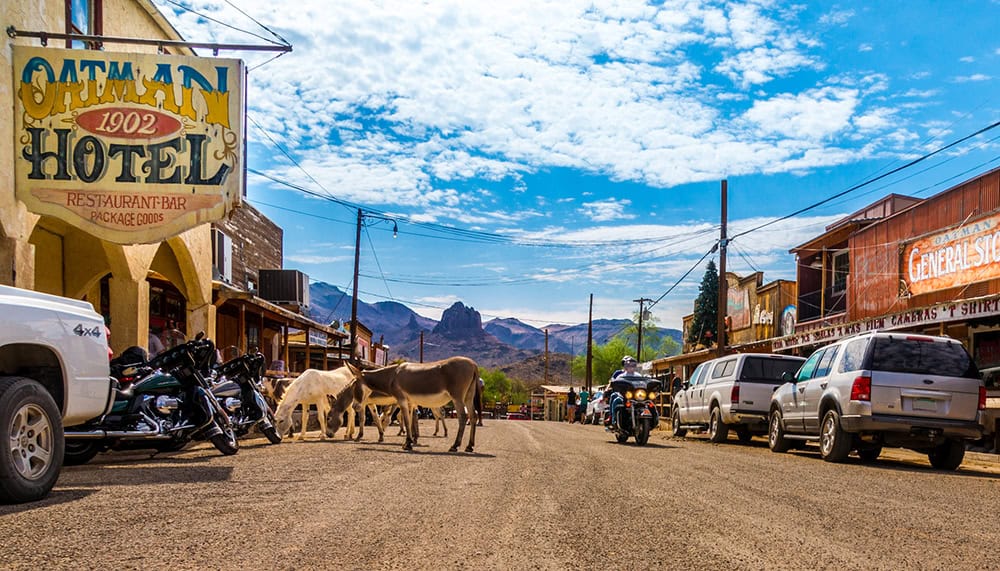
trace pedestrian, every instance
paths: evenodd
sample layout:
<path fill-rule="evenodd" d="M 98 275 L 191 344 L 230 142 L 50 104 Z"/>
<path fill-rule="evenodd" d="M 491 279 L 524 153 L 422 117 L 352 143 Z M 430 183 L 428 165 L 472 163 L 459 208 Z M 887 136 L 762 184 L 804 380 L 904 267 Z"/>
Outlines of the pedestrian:
<path fill-rule="evenodd" d="M 152 328 L 149 330 L 148 345 L 148 356 L 151 358 L 163 352 L 165 348 L 160 336 L 161 332 L 158 328 Z"/>
<path fill-rule="evenodd" d="M 590 393 L 586 389 L 586 387 L 581 387 L 579 394 L 579 406 L 578 410 L 581 417 L 580 422 L 582 424 L 586 422 L 586 417 L 587 409 L 590 397 Z"/>
<path fill-rule="evenodd" d="M 567 398 L 567 413 L 568 421 L 571 425 L 575 420 L 575 416 L 577 408 L 577 396 L 575 392 L 571 386 Z"/>

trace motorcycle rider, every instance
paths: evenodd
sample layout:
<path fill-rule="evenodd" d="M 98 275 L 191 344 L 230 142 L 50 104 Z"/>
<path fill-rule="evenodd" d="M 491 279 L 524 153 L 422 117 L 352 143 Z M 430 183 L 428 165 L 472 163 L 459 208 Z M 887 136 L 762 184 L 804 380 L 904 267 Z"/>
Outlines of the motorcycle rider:
<path fill-rule="evenodd" d="M 612 375 L 612 380 L 616 379 L 622 376 L 637 376 L 637 360 L 628 354 L 622 358 L 622 369 L 617 370 Z M 609 385 L 608 391 L 610 394 L 608 401 L 609 405 L 608 409 L 609 413 L 605 420 L 605 425 L 609 430 L 615 418 L 616 407 L 623 402 L 623 397 L 619 392 L 612 390 Z"/>

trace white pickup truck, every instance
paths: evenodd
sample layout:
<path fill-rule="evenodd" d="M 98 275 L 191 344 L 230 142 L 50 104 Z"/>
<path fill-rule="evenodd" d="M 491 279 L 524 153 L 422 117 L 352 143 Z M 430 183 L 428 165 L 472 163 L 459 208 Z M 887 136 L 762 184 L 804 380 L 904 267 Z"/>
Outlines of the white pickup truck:
<path fill-rule="evenodd" d="M 47 495 L 57 480 L 63 463 L 64 445 L 63 426 L 79 424 L 106 413 L 113 402 L 112 380 L 109 374 L 108 343 L 104 321 L 89 303 L 7 286 L 0 286 L 0 503 L 17 503 L 37 500 Z"/>
<path fill-rule="evenodd" d="M 718 443 L 726 441 L 731 427 L 735 431 L 740 441 L 746 443 L 755 435 L 767 434 L 767 421 L 772 393 L 784 382 L 782 378 L 784 373 L 794 374 L 805 359 L 787 355 L 746 353 L 731 355 L 707 361 L 698 366 L 682 390 L 675 395 L 671 413 L 673 435 L 681 437 L 689 430 L 707 430 L 711 441 Z"/>

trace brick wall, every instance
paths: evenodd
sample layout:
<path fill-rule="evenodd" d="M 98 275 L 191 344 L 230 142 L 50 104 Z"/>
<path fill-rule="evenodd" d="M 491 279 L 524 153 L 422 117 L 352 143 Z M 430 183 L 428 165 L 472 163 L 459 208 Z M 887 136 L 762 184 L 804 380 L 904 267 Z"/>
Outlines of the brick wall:
<path fill-rule="evenodd" d="M 258 269 L 281 269 L 283 256 L 283 230 L 248 203 L 243 201 L 242 206 L 234 211 L 231 217 L 212 224 L 231 238 L 232 242 L 232 277 L 233 285 L 241 289 L 247 289 L 249 280 L 258 285 Z"/>

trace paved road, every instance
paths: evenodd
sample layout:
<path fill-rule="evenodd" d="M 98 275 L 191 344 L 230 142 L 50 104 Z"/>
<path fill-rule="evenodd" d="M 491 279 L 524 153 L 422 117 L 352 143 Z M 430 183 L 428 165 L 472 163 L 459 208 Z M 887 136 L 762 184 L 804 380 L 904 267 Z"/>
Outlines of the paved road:
<path fill-rule="evenodd" d="M 222 569 L 384 568 L 583 569 L 685 568 L 689 569 L 824 568 L 851 569 L 1000 569 L 1000 471 L 996 466 L 969 464 L 956 473 L 935 472 L 918 456 L 897 451 L 874 465 L 824 463 L 815 452 L 774 455 L 757 438 L 752 446 L 713 445 L 699 438 L 676 440 L 656 432 L 646 448 L 613 444 L 600 427 L 537 422 L 491 421 L 479 430 L 476 454 L 448 454 L 449 439 L 425 437 L 415 453 L 402 452 L 399 438 L 389 437 L 387 444 L 307 441 L 268 446 L 264 440 L 248 440 L 238 455 L 224 458 L 204 444 L 183 452 L 153 457 L 138 453 L 101 455 L 88 466 L 66 468 L 50 498 L 27 506 L 0 506 L 1 569 Z"/>

